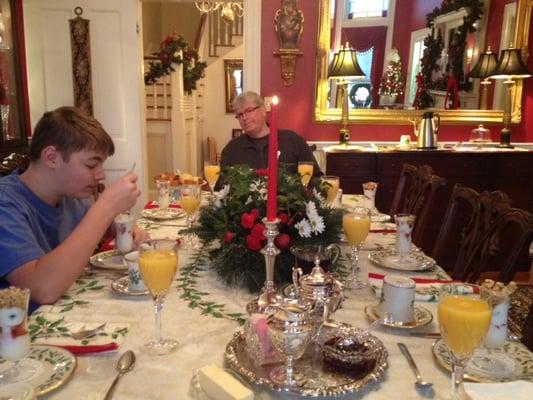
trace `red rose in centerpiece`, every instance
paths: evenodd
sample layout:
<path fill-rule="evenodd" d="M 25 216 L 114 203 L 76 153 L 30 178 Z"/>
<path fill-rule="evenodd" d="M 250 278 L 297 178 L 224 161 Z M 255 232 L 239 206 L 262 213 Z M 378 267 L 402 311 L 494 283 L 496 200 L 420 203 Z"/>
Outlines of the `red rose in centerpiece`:
<path fill-rule="evenodd" d="M 286 213 L 280 213 L 278 216 L 279 219 L 281 224 L 288 224 L 289 222 L 289 215 Z"/>
<path fill-rule="evenodd" d="M 243 213 L 241 219 L 241 224 L 244 228 L 249 229 L 250 229 L 254 226 L 256 218 L 256 216 L 251 213 Z"/>
<path fill-rule="evenodd" d="M 262 248 L 262 244 L 260 240 L 256 237 L 252 235 L 248 235 L 246 238 L 246 245 L 249 250 L 256 251 L 260 250 Z"/>
<path fill-rule="evenodd" d="M 265 228 L 265 227 L 263 224 L 259 223 L 254 225 L 251 231 L 251 235 L 260 240 L 260 241 L 264 241 L 266 238 L 264 234 Z"/>
<path fill-rule="evenodd" d="M 234 233 L 229 231 L 225 233 L 223 241 L 228 244 L 232 242 L 234 237 Z"/>
<path fill-rule="evenodd" d="M 278 249 L 283 250 L 290 248 L 291 244 L 292 246 L 292 241 L 291 236 L 285 233 L 279 233 L 274 240 L 274 243 Z"/>

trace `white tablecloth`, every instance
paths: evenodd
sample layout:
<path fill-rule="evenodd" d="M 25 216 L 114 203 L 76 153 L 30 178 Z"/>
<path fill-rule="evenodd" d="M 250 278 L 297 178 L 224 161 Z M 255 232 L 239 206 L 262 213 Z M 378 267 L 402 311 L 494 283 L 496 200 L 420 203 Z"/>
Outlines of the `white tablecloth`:
<path fill-rule="evenodd" d="M 97 278 L 105 284 L 104 289 L 84 292 L 75 297 L 80 300 L 87 300 L 89 304 L 75 307 L 64 315 L 68 319 L 129 323 L 130 330 L 118 352 L 78 357 L 78 366 L 71 380 L 61 388 L 45 397 L 49 399 L 82 400 L 102 399 L 116 372 L 115 366 L 118 355 L 129 349 L 135 351 L 137 358 L 135 369 L 123 377 L 115 393 L 115 399 L 161 399 L 190 399 L 189 390 L 191 377 L 194 369 L 210 363 L 222 366 L 225 347 L 237 330 L 242 329 L 235 321 L 201 314 L 199 309 L 191 308 L 180 296 L 181 292 L 174 287 L 169 291 L 162 316 L 164 336 L 172 337 L 180 341 L 181 346 L 176 352 L 160 357 L 147 356 L 139 351 L 139 347 L 154 336 L 154 319 L 152 302 L 149 296 L 137 298 L 120 296 L 110 289 L 111 277 L 107 274 L 98 274 Z M 436 398 L 446 398 L 450 388 L 450 375 L 439 367 L 433 359 L 431 349 L 432 339 L 410 337 L 407 332 L 380 327 L 372 332 L 385 343 L 389 353 L 389 366 L 382 381 L 370 386 L 358 395 L 351 395 L 346 398 L 393 399 L 415 399 L 423 397 L 415 389 L 413 375 L 395 342 L 402 341 L 408 345 L 425 378 L 434 383 Z M 202 299 L 224 304 L 225 313 L 239 312 L 245 313 L 245 306 L 254 297 L 244 290 L 227 287 L 219 282 L 212 271 L 205 270 L 198 279 L 198 288 L 209 293 Z M 362 309 L 370 302 L 354 300 L 348 293 L 342 309 L 338 310 L 334 318 L 364 329 L 369 323 Z M 168 221 L 166 228 L 152 222 L 147 226 L 153 237 L 176 237 L 184 220 Z M 367 252 L 362 251 L 360 261 L 364 273 L 371 271 L 382 273 L 388 272 L 373 265 L 367 259 Z M 290 395 L 262 391 L 262 399 L 289 398 Z M 179 256 L 179 266 L 187 265 L 191 255 L 182 249 Z M 38 311 L 59 312 L 59 306 L 43 306 Z M 438 331 L 435 317 L 433 322 L 421 330 Z M 436 316 L 436 303 L 422 303 L 428 309 Z M 435 273 L 424 273 L 419 275 L 432 277 Z"/>

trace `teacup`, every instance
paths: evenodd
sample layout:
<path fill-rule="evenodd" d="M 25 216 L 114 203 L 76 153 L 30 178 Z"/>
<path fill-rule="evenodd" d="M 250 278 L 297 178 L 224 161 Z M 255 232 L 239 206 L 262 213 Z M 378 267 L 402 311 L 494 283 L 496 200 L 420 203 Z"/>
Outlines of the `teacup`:
<path fill-rule="evenodd" d="M 388 275 L 383 279 L 383 283 L 379 307 L 380 316 L 384 316 L 388 312 L 392 321 L 397 322 L 406 323 L 413 322 L 415 318 L 414 311 L 415 288 L 416 286 L 415 282 L 410 278 L 396 275 Z"/>
<path fill-rule="evenodd" d="M 133 247 L 133 233 L 134 217 L 129 214 L 123 213 L 116 216 L 114 220 L 115 224 L 116 235 L 115 240 L 115 247 L 117 251 L 121 254 L 125 254 L 131 251 Z"/>
<path fill-rule="evenodd" d="M 128 270 L 129 285 L 128 286 L 129 290 L 134 291 L 143 291 L 147 290 L 141 275 L 138 263 L 139 253 L 138 251 L 133 251 L 123 256 L 127 264 Z"/>
<path fill-rule="evenodd" d="M 399 147 L 402 149 L 409 149 L 411 146 L 411 136 L 409 135 L 402 135 L 400 136 Z"/>

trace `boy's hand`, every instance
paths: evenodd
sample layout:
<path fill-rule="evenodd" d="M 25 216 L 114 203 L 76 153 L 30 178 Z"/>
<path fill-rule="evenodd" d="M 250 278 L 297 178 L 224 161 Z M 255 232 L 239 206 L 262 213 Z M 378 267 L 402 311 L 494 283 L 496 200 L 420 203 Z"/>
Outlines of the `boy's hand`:
<path fill-rule="evenodd" d="M 114 215 L 125 212 L 132 208 L 135 204 L 137 199 L 140 195 L 140 191 L 138 188 L 136 183 L 137 179 L 137 175 L 131 172 L 130 172 L 120 178 L 107 188 L 104 191 L 98 200 L 98 202 L 104 202 L 111 210 Z"/>
<path fill-rule="evenodd" d="M 133 229 L 133 247 L 134 249 L 138 249 L 140 243 L 142 242 L 150 239 L 150 237 L 149 233 L 135 225 Z"/>

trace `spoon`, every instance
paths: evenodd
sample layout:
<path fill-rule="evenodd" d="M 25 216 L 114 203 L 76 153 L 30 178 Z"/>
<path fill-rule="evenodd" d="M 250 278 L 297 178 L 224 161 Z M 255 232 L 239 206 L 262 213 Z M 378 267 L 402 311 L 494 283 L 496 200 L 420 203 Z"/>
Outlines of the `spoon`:
<path fill-rule="evenodd" d="M 117 362 L 117 367 L 118 371 L 119 371 L 107 392 L 105 396 L 104 400 L 110 400 L 114 393 L 115 388 L 120 378 L 126 373 L 132 370 L 135 364 L 135 354 L 130 350 L 124 352 Z"/>
<path fill-rule="evenodd" d="M 407 360 L 409 365 L 413 371 L 415 375 L 416 379 L 415 386 L 418 389 L 422 389 L 422 390 L 431 388 L 433 384 L 429 382 L 424 381 L 422 378 L 418 368 L 407 346 L 403 343 L 397 343 L 398 346 L 403 354 Z"/>

